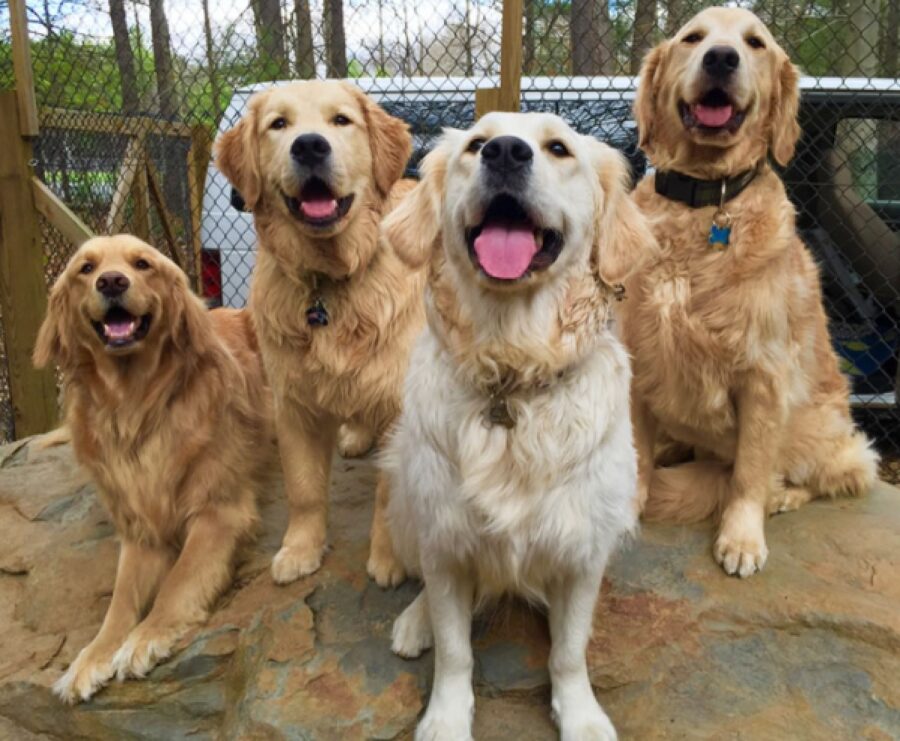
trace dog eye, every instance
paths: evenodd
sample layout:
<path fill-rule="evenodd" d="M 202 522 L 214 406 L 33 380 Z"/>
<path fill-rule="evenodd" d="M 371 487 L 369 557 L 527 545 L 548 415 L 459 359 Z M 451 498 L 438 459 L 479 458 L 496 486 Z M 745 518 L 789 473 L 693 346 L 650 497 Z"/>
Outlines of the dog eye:
<path fill-rule="evenodd" d="M 571 156 L 567 147 L 559 140 L 552 140 L 547 146 L 548 151 L 555 156 L 561 158 Z"/>
<path fill-rule="evenodd" d="M 284 129 L 287 125 L 287 120 L 283 117 L 279 117 L 272 121 L 269 128 L 277 130 Z"/>
<path fill-rule="evenodd" d="M 698 32 L 694 32 L 689 34 L 682 39 L 682 42 L 688 44 L 695 44 L 703 40 L 703 34 Z"/>
<path fill-rule="evenodd" d="M 466 149 L 467 152 L 471 153 L 475 153 L 479 152 L 486 142 L 485 138 L 477 137 L 471 140 Z"/>
<path fill-rule="evenodd" d="M 79 271 L 80 274 L 85 275 L 90 274 L 94 270 L 94 266 L 91 262 L 87 262 L 83 264 Z"/>
<path fill-rule="evenodd" d="M 350 119 L 342 114 L 338 114 L 332 119 L 332 123 L 337 126 L 347 126 L 352 123 Z"/>
<path fill-rule="evenodd" d="M 751 48 L 756 49 L 761 49 L 765 48 L 765 44 L 759 37 L 755 36 L 749 36 L 746 40 L 746 42 Z"/>
<path fill-rule="evenodd" d="M 142 259 L 138 259 L 134 264 L 135 268 L 139 270 L 147 270 L 151 267 L 148 261 Z"/>

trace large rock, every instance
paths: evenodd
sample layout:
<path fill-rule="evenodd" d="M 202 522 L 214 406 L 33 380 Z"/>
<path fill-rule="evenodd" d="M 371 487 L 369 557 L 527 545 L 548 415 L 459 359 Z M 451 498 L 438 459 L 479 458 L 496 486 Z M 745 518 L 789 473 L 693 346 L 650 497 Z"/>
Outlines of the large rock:
<path fill-rule="evenodd" d="M 265 530 L 212 619 L 171 659 L 143 681 L 112 685 L 89 703 L 72 708 L 59 703 L 47 689 L 99 627 L 112 588 L 117 548 L 109 521 L 66 447 L 41 451 L 30 442 L 0 448 L 0 738 L 286 738 L 303 739 L 408 738 L 422 707 L 432 672 L 432 653 L 416 661 L 403 661 L 389 652 L 390 623 L 416 593 L 416 584 L 384 592 L 365 579 L 364 569 L 374 476 L 371 462 L 337 462 L 332 495 L 331 550 L 321 573 L 286 587 L 273 586 L 267 569 L 286 522 L 281 493 L 271 491 L 263 504 Z M 764 573 L 744 582 L 725 576 L 710 558 L 711 527 L 646 527 L 640 539 L 616 559 L 605 579 L 589 652 L 592 677 L 601 701 L 624 738 L 881 739 L 900 738 L 900 492 L 883 484 L 864 500 L 815 503 L 769 522 L 770 559 Z M 475 627 L 478 738 L 552 739 L 546 661 L 549 637 L 541 612 L 510 602 L 479 618 Z"/>

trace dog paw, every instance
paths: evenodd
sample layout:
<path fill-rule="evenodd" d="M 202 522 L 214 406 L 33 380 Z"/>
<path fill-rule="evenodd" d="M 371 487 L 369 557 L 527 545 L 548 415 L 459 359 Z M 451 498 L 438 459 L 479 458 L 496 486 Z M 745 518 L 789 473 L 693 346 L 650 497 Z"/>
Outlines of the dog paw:
<path fill-rule="evenodd" d="M 383 588 L 391 588 L 399 586 L 406 578 L 406 574 L 405 570 L 397 558 L 392 554 L 388 557 L 372 554 L 369 558 L 367 564 L 367 574 L 375 581 L 377 585 Z"/>
<path fill-rule="evenodd" d="M 432 647 L 434 639 L 427 610 L 420 607 L 421 595 L 395 620 L 392 630 L 392 652 L 404 658 L 415 658 L 419 656 L 426 650 Z"/>
<path fill-rule="evenodd" d="M 361 457 L 370 451 L 374 443 L 374 437 L 371 431 L 363 426 L 351 423 L 345 423 L 339 428 L 338 437 L 338 450 L 341 456 L 345 458 L 356 458 Z"/>
<path fill-rule="evenodd" d="M 272 578 L 278 584 L 287 584 L 296 580 L 301 577 L 311 574 L 321 567 L 324 550 L 323 548 L 299 548 L 287 546 L 283 546 L 275 556 L 272 563 Z"/>
<path fill-rule="evenodd" d="M 554 712 L 554 719 L 560 729 L 560 741 L 617 741 L 617 733 L 611 721 L 595 701 L 592 708 L 590 705 L 571 709 L 563 713 Z"/>
<path fill-rule="evenodd" d="M 169 657 L 176 642 L 183 631 L 155 629 L 149 626 L 141 625 L 134 629 L 113 658 L 112 662 L 117 678 L 123 680 L 130 678 L 143 678 L 152 670 L 155 665 Z"/>
<path fill-rule="evenodd" d="M 737 575 L 744 579 L 763 569 L 768 555 L 764 533 L 764 513 L 761 507 L 755 503 L 736 501 L 724 513 L 719 533 L 714 546 L 714 558 L 729 575 Z"/>
<path fill-rule="evenodd" d="M 767 513 L 771 515 L 784 513 L 796 510 L 813 499 L 812 493 L 805 488 L 791 486 L 782 488 L 770 497 L 767 507 Z"/>
<path fill-rule="evenodd" d="M 110 681 L 116 672 L 111 657 L 100 658 L 92 656 L 87 648 L 82 650 L 66 671 L 56 682 L 53 686 L 53 693 L 68 705 L 89 700 L 93 695 Z"/>
<path fill-rule="evenodd" d="M 474 707 L 474 700 L 470 698 L 467 708 L 465 702 L 460 704 L 454 703 L 430 703 L 428 708 L 423 718 L 416 728 L 415 741 L 472 741 L 472 719 Z"/>

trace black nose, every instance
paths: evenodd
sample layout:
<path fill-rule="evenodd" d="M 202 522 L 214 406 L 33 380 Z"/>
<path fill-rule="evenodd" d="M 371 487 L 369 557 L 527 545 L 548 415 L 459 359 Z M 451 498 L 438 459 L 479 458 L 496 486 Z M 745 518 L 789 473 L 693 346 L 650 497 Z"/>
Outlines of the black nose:
<path fill-rule="evenodd" d="M 533 160 L 533 152 L 531 148 L 526 142 L 515 136 L 501 136 L 492 139 L 481 148 L 481 156 L 484 164 L 492 169 L 500 171 L 508 171 L 520 169 L 528 165 Z"/>
<path fill-rule="evenodd" d="M 704 54 L 702 62 L 703 68 L 710 76 L 721 78 L 727 77 L 731 74 L 738 68 L 740 59 L 737 51 L 732 46 L 716 46 L 711 48 Z"/>
<path fill-rule="evenodd" d="M 326 138 L 318 134 L 305 134 L 296 138 L 291 146 L 291 157 L 302 165 L 313 166 L 321 164 L 331 153 L 331 146 Z"/>
<path fill-rule="evenodd" d="M 130 281 L 124 274 L 114 271 L 103 272 L 98 278 L 95 285 L 97 290 L 107 298 L 111 298 L 119 296 L 127 290 L 130 285 Z"/>

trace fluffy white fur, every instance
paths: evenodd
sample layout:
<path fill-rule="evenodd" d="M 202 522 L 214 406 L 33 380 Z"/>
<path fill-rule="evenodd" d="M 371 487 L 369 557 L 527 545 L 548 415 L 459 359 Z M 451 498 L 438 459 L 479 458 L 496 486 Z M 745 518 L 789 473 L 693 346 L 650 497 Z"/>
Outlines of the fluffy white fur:
<path fill-rule="evenodd" d="M 415 344 L 405 385 L 402 415 L 382 460 L 392 485 L 388 520 L 397 554 L 409 572 L 423 576 L 425 589 L 393 625 L 393 650 L 410 658 L 436 645 L 435 677 L 430 703 L 416 733 L 416 739 L 470 739 L 474 704 L 470 634 L 472 613 L 485 599 L 510 591 L 547 606 L 553 643 L 549 664 L 553 687 L 552 708 L 563 739 L 613 739 L 616 731 L 595 698 L 588 677 L 585 653 L 602 575 L 610 553 L 636 525 L 636 466 L 629 415 L 629 361 L 613 327 L 609 303 L 612 292 L 602 277 L 621 279 L 622 254 L 651 247 L 653 240 L 625 193 L 625 167 L 619 154 L 594 140 L 577 134 L 556 117 L 542 114 L 490 114 L 468 132 L 448 131 L 425 163 L 423 180 L 383 225 L 387 236 L 412 263 L 431 257 L 427 328 Z M 469 151 L 472 140 L 511 134 L 525 140 L 535 152 L 530 172 L 515 194 L 544 227 L 561 230 L 566 242 L 559 259 L 548 269 L 507 286 L 488 280 L 469 259 L 464 230 L 479 222 L 491 197 L 478 153 Z M 484 423 L 489 388 L 506 369 L 513 369 L 521 385 L 507 397 L 517 423 L 512 429 Z M 570 155 L 560 158 L 547 150 L 552 142 L 563 142 Z"/>

